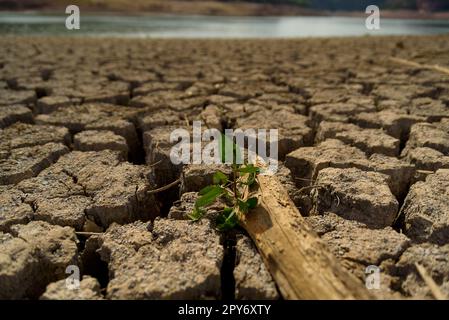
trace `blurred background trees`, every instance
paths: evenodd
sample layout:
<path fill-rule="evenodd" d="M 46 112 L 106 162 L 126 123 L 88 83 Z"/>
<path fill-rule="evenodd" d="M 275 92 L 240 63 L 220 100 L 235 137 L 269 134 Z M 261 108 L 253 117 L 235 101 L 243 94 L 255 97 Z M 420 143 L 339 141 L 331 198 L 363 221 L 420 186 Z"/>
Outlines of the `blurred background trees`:
<path fill-rule="evenodd" d="M 387 9 L 410 9 L 414 10 L 417 9 L 429 11 L 449 9 L 449 0 L 379 0 L 375 1 L 371 0 L 247 0 L 250 2 L 273 4 L 294 4 L 310 8 L 328 10 L 362 10 L 369 5 L 374 4 Z M 236 0 L 223 0 L 227 2 L 236 2 Z"/>
<path fill-rule="evenodd" d="M 248 2 L 273 5 L 295 5 L 306 8 L 319 10 L 342 11 L 364 11 L 367 6 L 373 4 L 377 5 L 382 9 L 403 9 L 429 11 L 434 11 L 449 10 L 449 0 L 350 0 L 128 0 L 98 0 L 79 0 L 75 1 L 55 0 L 0 0 L 0 9 L 36 9 L 50 6 L 76 3 L 80 5 L 92 5 L 108 7 L 121 4 L 126 7 L 127 3 L 136 2 L 142 5 L 161 4 L 192 3 L 225 3 L 229 4 L 241 2 Z"/>

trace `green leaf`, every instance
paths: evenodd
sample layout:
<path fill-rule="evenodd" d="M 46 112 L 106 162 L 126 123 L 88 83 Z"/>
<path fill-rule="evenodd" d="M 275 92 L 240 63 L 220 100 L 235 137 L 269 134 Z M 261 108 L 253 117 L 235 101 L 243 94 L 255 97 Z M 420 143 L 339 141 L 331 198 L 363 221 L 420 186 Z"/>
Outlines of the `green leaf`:
<path fill-rule="evenodd" d="M 228 216 L 232 213 L 233 209 L 234 208 L 226 207 L 223 209 L 223 215 L 224 213 L 227 217 Z"/>
<path fill-rule="evenodd" d="M 195 206 L 199 208 L 207 206 L 213 203 L 220 196 L 224 193 L 224 191 L 221 187 L 217 186 L 210 186 L 212 187 L 207 190 L 207 193 L 206 193 L 196 200 Z"/>
<path fill-rule="evenodd" d="M 246 213 L 247 212 L 249 208 L 247 203 L 241 200 L 238 200 L 238 205 L 240 209 L 243 213 Z"/>
<path fill-rule="evenodd" d="M 197 221 L 201 219 L 204 215 L 205 214 L 205 210 L 201 209 L 202 208 L 195 207 L 193 210 L 188 216 L 192 221 Z"/>
<path fill-rule="evenodd" d="M 238 224 L 238 219 L 233 209 L 231 208 L 226 208 L 222 211 L 224 212 L 218 216 L 216 221 L 217 223 L 217 229 L 220 231 L 226 231 L 235 228 Z"/>
<path fill-rule="evenodd" d="M 241 173 L 247 173 L 256 174 L 260 172 L 260 168 L 256 167 L 252 165 L 247 165 L 245 166 L 240 168 L 237 170 Z"/>
<path fill-rule="evenodd" d="M 200 195 L 204 195 L 206 194 L 215 188 L 217 187 L 215 186 L 208 186 L 202 189 L 197 193 Z"/>
<path fill-rule="evenodd" d="M 253 198 L 249 198 L 246 202 L 246 205 L 247 203 L 249 209 L 252 209 L 256 207 L 258 203 L 258 198 L 256 197 L 251 197 Z"/>
<path fill-rule="evenodd" d="M 225 184 L 228 182 L 228 176 L 223 173 L 219 171 L 217 171 L 213 176 L 213 183 L 216 184 L 224 185 Z"/>

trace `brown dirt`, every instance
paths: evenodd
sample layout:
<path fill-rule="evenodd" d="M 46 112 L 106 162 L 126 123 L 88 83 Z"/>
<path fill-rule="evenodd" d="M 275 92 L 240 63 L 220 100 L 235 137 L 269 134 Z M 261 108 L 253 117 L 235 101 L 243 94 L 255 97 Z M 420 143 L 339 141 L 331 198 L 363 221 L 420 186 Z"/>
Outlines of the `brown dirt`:
<path fill-rule="evenodd" d="M 279 129 L 281 166 L 278 176 L 300 210 L 346 268 L 364 281 L 366 266 L 374 264 L 381 268 L 381 290 L 374 292 L 381 298 L 432 298 L 430 291 L 415 268 L 414 263 L 422 264 L 445 294 L 449 294 L 448 250 L 449 192 L 449 75 L 434 70 L 401 65 L 389 59 L 394 56 L 420 63 L 448 67 L 449 39 L 446 35 L 430 37 L 381 37 L 287 40 L 161 40 L 26 38 L 2 37 L 0 44 L 0 298 L 76 299 L 201 298 L 277 299 L 279 294 L 257 251 L 244 233 L 222 235 L 215 231 L 213 220 L 195 224 L 185 220 L 199 190 L 210 182 L 214 169 L 203 165 L 174 165 L 169 160 L 171 130 L 189 127 L 194 120 L 202 121 L 203 128 L 253 128 Z M 68 292 L 64 285 L 64 267 L 77 263 L 83 277 L 79 295 Z M 176 180 L 182 174 L 181 185 L 155 195 L 148 192 Z M 102 234 L 88 238 L 74 231 L 94 231 Z M 221 208 L 218 204 L 210 209 L 212 216 Z M 302 189 L 317 183 L 320 187 Z"/>

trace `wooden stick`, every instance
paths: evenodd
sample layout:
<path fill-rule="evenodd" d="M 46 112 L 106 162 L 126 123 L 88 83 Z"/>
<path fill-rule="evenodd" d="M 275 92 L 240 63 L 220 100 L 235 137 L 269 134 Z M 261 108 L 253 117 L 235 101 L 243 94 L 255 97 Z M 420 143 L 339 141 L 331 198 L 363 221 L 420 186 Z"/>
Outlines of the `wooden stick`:
<path fill-rule="evenodd" d="M 449 75 L 449 68 L 444 67 L 437 65 L 432 65 L 422 64 L 412 61 L 394 57 L 391 57 L 390 60 L 397 63 L 412 67 L 433 70 L 444 73 Z"/>
<path fill-rule="evenodd" d="M 260 204 L 246 215 L 239 215 L 242 227 L 244 227 L 255 243 L 268 269 L 273 277 L 285 299 L 373 299 L 361 281 L 344 269 L 339 262 L 328 250 L 326 246 L 301 215 L 291 200 L 281 183 L 273 176 L 258 176 L 259 187 L 258 198 Z"/>
<path fill-rule="evenodd" d="M 438 286 L 427 272 L 425 268 L 421 265 L 415 262 L 415 266 L 418 272 L 426 284 L 429 288 L 432 294 L 436 300 L 447 300 L 447 298 L 442 292 Z"/>
<path fill-rule="evenodd" d="M 167 185 L 157 189 L 151 190 L 148 191 L 147 194 L 153 194 L 161 192 L 167 190 L 180 183 L 181 182 L 181 178 L 178 178 L 178 179 Z"/>
<path fill-rule="evenodd" d="M 74 234 L 87 236 L 100 235 L 104 233 L 94 232 L 75 232 L 76 233 Z"/>

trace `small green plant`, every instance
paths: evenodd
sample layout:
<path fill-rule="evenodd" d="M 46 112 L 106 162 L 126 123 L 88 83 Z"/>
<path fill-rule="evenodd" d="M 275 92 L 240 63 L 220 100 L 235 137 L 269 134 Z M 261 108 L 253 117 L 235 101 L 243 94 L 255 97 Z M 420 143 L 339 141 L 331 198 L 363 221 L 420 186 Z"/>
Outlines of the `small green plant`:
<path fill-rule="evenodd" d="M 258 202 L 257 197 L 249 197 L 249 190 L 256 182 L 256 178 L 261 169 L 251 164 L 242 164 L 239 148 L 231 139 L 222 134 L 219 144 L 219 150 L 222 163 L 229 163 L 229 159 L 225 155 L 232 155 L 230 165 L 232 169 L 230 176 L 220 171 L 215 172 L 213 176 L 213 184 L 202 189 L 199 193 L 199 198 L 197 199 L 193 210 L 188 216 L 191 220 L 196 221 L 200 220 L 206 213 L 206 208 L 219 199 L 223 199 L 226 205 L 217 218 L 217 229 L 221 231 L 226 231 L 235 228 L 239 223 L 239 216 L 247 214 L 249 210 L 255 208 Z"/>

